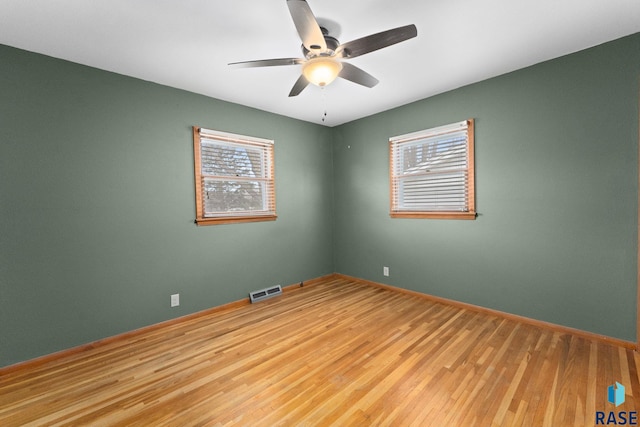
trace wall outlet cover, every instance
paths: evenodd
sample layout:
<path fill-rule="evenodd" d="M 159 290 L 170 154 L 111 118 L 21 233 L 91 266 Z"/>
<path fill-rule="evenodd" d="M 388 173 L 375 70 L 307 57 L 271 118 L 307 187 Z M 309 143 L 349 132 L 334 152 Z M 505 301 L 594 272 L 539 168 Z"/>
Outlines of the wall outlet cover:
<path fill-rule="evenodd" d="M 180 305 L 179 296 L 179 294 L 172 294 L 171 297 L 171 307 L 175 307 Z"/>

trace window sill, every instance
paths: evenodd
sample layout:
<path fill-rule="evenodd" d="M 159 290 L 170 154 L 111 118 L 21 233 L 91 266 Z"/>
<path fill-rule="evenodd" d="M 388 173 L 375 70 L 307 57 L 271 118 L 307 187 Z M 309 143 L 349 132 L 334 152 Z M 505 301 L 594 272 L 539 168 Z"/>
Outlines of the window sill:
<path fill-rule="evenodd" d="M 391 218 L 421 219 L 450 219 L 471 220 L 475 220 L 477 216 L 477 212 L 391 212 L 390 214 Z"/>
<path fill-rule="evenodd" d="M 199 226 L 203 226 L 223 224 L 242 223 L 254 222 L 273 221 L 277 220 L 277 215 L 261 215 L 259 216 L 228 217 L 210 218 L 196 218 L 195 223 Z"/>

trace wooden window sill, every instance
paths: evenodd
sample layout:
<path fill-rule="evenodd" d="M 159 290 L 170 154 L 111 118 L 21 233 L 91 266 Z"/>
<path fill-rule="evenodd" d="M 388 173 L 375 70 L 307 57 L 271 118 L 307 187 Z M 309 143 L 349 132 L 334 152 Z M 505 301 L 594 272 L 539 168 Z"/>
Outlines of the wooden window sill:
<path fill-rule="evenodd" d="M 475 220 L 477 216 L 477 212 L 393 212 L 389 214 L 393 218 L 421 219 L 429 218 L 432 219 L 452 219 L 471 220 Z"/>
<path fill-rule="evenodd" d="M 262 215 L 258 216 L 254 216 L 232 217 L 208 218 L 199 218 L 194 221 L 199 226 L 203 226 L 223 224 L 241 223 L 254 222 L 273 221 L 277 219 L 277 215 Z"/>

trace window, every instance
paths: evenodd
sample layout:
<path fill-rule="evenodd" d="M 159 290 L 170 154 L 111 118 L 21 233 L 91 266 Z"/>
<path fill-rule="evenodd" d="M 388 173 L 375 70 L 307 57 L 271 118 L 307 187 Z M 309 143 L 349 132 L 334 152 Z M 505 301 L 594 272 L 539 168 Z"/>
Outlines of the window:
<path fill-rule="evenodd" d="M 465 121 L 396 137 L 390 138 L 391 217 L 416 218 L 475 219 L 474 146 L 474 121 L 470 119 Z"/>
<path fill-rule="evenodd" d="M 274 165 L 274 141 L 257 138 L 242 136 L 194 127 L 194 149 L 196 200 L 196 224 L 203 225 L 242 222 L 268 221 L 276 219 L 275 204 Z"/>

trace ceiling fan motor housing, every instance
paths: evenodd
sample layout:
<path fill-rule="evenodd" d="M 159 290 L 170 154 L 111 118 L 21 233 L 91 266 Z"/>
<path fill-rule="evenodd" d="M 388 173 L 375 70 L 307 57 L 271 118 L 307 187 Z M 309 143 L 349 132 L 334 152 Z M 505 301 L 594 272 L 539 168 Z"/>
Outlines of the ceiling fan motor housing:
<path fill-rule="evenodd" d="M 332 56 L 340 45 L 339 41 L 335 38 L 329 35 L 327 30 L 323 26 L 321 28 L 327 48 L 326 51 L 317 52 L 322 49 L 320 46 L 314 45 L 310 46 L 312 50 L 307 49 L 303 43 L 302 50 L 304 57 L 308 59 L 317 56 Z"/>

